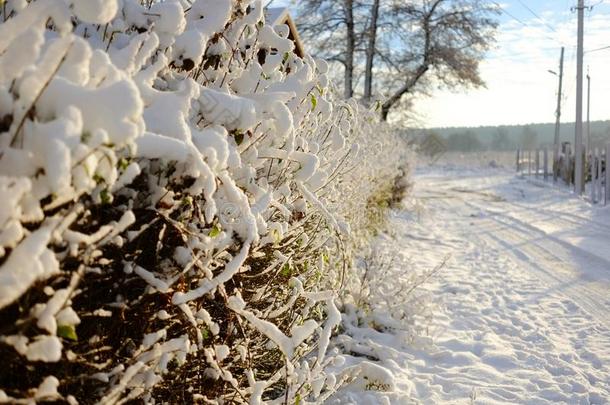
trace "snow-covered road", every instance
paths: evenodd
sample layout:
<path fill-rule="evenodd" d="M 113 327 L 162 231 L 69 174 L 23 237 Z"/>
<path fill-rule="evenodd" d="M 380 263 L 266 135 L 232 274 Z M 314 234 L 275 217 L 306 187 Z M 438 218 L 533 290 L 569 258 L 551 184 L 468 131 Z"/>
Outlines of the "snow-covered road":
<path fill-rule="evenodd" d="M 610 399 L 610 211 L 591 207 L 563 190 L 514 178 L 513 174 L 494 171 L 473 171 L 450 175 L 430 173 L 418 177 L 415 196 L 424 208 L 416 227 L 417 232 L 430 232 L 428 244 L 415 240 L 406 248 L 437 253 L 445 247 L 453 258 L 439 278 L 438 292 L 445 300 L 446 318 L 437 321 L 436 354 L 428 357 L 412 373 L 421 400 L 439 403 L 463 398 L 469 393 L 481 403 L 530 403 L 607 404 Z"/>
<path fill-rule="evenodd" d="M 366 392 L 347 394 L 340 400 L 354 403 L 493 404 L 610 404 L 610 209 L 594 208 L 563 189 L 515 178 L 512 173 L 499 170 L 483 170 L 437 171 L 428 169 L 417 174 L 415 192 L 409 208 L 391 219 L 395 237 L 381 240 L 388 251 L 400 249 L 409 268 L 426 268 L 441 262 L 449 254 L 451 259 L 426 288 L 442 303 L 429 328 L 432 344 L 419 348 L 391 341 L 394 347 L 378 348 L 381 364 L 392 374 L 396 388 L 392 393 Z"/>

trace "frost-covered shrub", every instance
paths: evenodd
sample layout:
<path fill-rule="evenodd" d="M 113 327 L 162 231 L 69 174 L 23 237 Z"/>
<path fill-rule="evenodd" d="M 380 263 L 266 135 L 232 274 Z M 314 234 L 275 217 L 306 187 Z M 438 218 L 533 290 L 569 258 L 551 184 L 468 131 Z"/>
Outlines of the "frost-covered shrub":
<path fill-rule="evenodd" d="M 419 289 L 440 271 L 444 269 L 448 257 L 433 268 L 427 269 L 419 269 L 413 268 L 401 252 L 391 252 L 387 250 L 393 237 L 384 233 L 372 246 L 368 248 L 363 256 L 358 258 L 358 265 L 354 267 L 352 281 L 356 284 L 349 287 L 350 294 L 343 308 L 348 315 L 346 319 L 357 326 L 364 324 L 383 332 L 388 331 L 394 332 L 401 331 L 405 341 L 410 342 L 424 334 L 429 318 L 432 314 L 429 294 Z"/>
<path fill-rule="evenodd" d="M 146 401 L 250 403 L 321 402 L 340 383 L 326 367 L 335 360 L 327 351 L 330 335 L 341 320 L 333 299 L 347 283 L 353 249 L 369 234 L 371 193 L 392 188 L 404 155 L 401 140 L 356 103 L 339 101 L 328 84 L 326 62 L 296 55 L 284 28 L 265 25 L 261 0 L 138 1 L 134 0 L 6 0 L 0 8 L 0 305 L 0 403 L 63 399 L 71 403 L 123 403 L 139 397 Z"/>
<path fill-rule="evenodd" d="M 423 286 L 438 272 L 444 268 L 446 258 L 434 268 L 424 269 L 414 267 L 404 251 L 397 251 L 396 241 L 392 235 L 392 228 L 380 235 L 363 251 L 352 270 L 352 276 L 342 300 L 342 322 L 337 334 L 331 341 L 330 350 L 341 353 L 340 361 L 325 370 L 346 383 L 324 403 L 333 404 L 358 403 L 370 404 L 385 403 L 390 398 L 389 403 L 412 403 L 409 390 L 397 389 L 398 377 L 395 366 L 402 369 L 404 365 L 397 366 L 391 353 L 396 348 L 408 345 L 410 349 L 420 350 L 432 345 L 430 329 L 433 314 L 437 306 L 434 295 Z M 386 392 L 376 396 L 375 391 Z"/>

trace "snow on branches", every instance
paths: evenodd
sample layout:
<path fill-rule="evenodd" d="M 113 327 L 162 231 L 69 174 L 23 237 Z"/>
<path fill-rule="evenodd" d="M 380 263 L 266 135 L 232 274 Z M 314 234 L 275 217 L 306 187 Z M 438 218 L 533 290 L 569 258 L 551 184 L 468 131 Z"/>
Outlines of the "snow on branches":
<path fill-rule="evenodd" d="M 341 319 L 333 300 L 344 284 L 354 242 L 365 235 L 371 193 L 392 185 L 401 163 L 400 139 L 354 102 L 339 101 L 328 83 L 326 62 L 307 56 L 299 58 L 285 28 L 266 25 L 261 0 L 140 1 L 136 0 L 7 0 L 0 4 L 0 288 L 0 355 L 7 366 L 0 370 L 0 402 L 22 403 L 62 399 L 68 402 L 123 403 L 134 398 L 185 403 L 194 401 L 249 403 L 321 402 L 339 383 L 326 369 L 334 354 L 327 352 L 329 338 Z M 33 374 L 27 364 L 46 363 Z"/>

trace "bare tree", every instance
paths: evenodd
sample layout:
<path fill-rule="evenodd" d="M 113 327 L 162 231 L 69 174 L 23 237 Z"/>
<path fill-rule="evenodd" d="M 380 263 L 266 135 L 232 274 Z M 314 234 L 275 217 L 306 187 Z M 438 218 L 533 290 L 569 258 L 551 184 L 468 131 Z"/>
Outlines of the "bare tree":
<path fill-rule="evenodd" d="M 395 40 L 404 41 L 397 56 L 391 58 L 392 67 L 398 79 L 381 108 L 382 119 L 386 120 L 390 111 L 404 95 L 418 90 L 418 86 L 424 84 L 438 84 L 450 87 L 463 86 L 479 87 L 485 85 L 479 73 L 479 63 L 490 46 L 493 39 L 493 32 L 497 24 L 493 18 L 496 10 L 480 0 L 425 0 L 406 4 L 396 0 L 393 9 L 395 21 L 408 28 L 399 30 Z M 422 79 L 431 74 L 427 81 Z M 412 24 L 405 24 L 406 20 Z"/>
<path fill-rule="evenodd" d="M 344 10 L 346 25 L 346 51 L 344 56 L 345 66 L 345 88 L 344 93 L 346 98 L 351 98 L 353 95 L 353 80 L 355 44 L 355 30 L 353 6 L 353 0 L 344 0 Z"/>
<path fill-rule="evenodd" d="M 373 73 L 374 59 L 376 52 L 376 44 L 378 23 L 380 3 L 380 0 L 374 0 L 371 9 L 371 19 L 366 33 L 367 39 L 366 53 L 365 72 L 364 90 L 363 101 L 368 105 L 371 101 L 373 85 Z"/>
<path fill-rule="evenodd" d="M 322 57 L 341 62 L 345 67 L 344 79 L 346 96 L 353 96 L 358 87 L 354 79 L 356 70 L 364 71 L 364 88 L 359 92 L 367 105 L 374 95 L 385 100 L 381 105 L 381 117 L 386 121 L 391 110 L 402 104 L 406 96 L 425 92 L 433 86 L 457 87 L 462 86 L 478 87 L 485 85 L 479 74 L 479 63 L 490 46 L 494 36 L 496 8 L 483 0 L 367 0 L 345 0 L 341 1 L 325 0 L 301 0 L 300 15 L 306 17 L 305 29 L 316 33 L 308 37 L 310 41 L 318 44 Z"/>
<path fill-rule="evenodd" d="M 304 39 L 310 44 L 314 45 L 317 56 L 327 59 L 328 61 L 340 63 L 344 69 L 343 79 L 344 85 L 344 97 L 349 98 L 353 97 L 354 91 L 354 78 L 355 56 L 359 34 L 356 26 L 355 11 L 359 3 L 354 0 L 301 0 L 299 4 L 299 12 L 297 23 Z"/>

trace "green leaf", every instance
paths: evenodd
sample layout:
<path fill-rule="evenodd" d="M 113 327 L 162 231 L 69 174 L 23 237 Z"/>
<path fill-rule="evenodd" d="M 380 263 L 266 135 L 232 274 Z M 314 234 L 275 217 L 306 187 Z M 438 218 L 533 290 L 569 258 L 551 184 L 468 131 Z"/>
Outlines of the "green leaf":
<path fill-rule="evenodd" d="M 112 197 L 108 189 L 104 189 L 100 192 L 100 196 L 102 204 L 107 204 L 111 203 L 112 199 Z"/>
<path fill-rule="evenodd" d="M 295 398 L 295 405 L 300 405 L 301 401 L 301 398 L 300 394 L 297 394 Z"/>
<path fill-rule="evenodd" d="M 206 341 L 210 336 L 210 332 L 207 328 L 203 327 L 201 331 L 202 335 L 202 340 Z"/>
<path fill-rule="evenodd" d="M 100 192 L 100 196 L 102 204 L 109 204 L 111 201 L 111 196 L 108 190 L 109 189 L 104 189 Z"/>
<path fill-rule="evenodd" d="M 95 184 L 105 183 L 105 179 L 101 176 L 99 174 L 95 173 L 92 178 L 97 183 Z"/>
<path fill-rule="evenodd" d="M 317 99 L 314 94 L 311 94 L 311 101 L 312 107 L 312 111 L 314 111 L 317 105 Z"/>
<path fill-rule="evenodd" d="M 292 271 L 289 264 L 287 262 L 283 267 L 281 271 L 281 275 L 287 277 L 289 277 L 292 273 Z"/>
<path fill-rule="evenodd" d="M 273 238 L 274 242 L 276 245 L 280 243 L 281 240 L 279 232 L 275 229 L 272 229 L 271 232 L 271 234 Z"/>
<path fill-rule="evenodd" d="M 122 171 L 126 170 L 129 165 L 129 161 L 126 159 L 122 157 L 119 160 L 118 165 L 119 169 L 123 170 Z"/>
<path fill-rule="evenodd" d="M 234 137 L 235 141 L 238 146 L 243 142 L 244 138 L 244 133 L 240 130 L 236 130 Z"/>
<path fill-rule="evenodd" d="M 58 325 L 57 328 L 57 336 L 70 340 L 74 341 L 78 341 L 78 339 L 74 325 Z"/>
<path fill-rule="evenodd" d="M 210 231 L 208 235 L 209 237 L 214 238 L 220 234 L 221 230 L 219 226 L 218 225 L 214 225 L 214 226 Z"/>
<path fill-rule="evenodd" d="M 182 200 L 182 205 L 187 206 L 191 206 L 193 205 L 193 201 L 192 196 L 186 195 Z"/>

